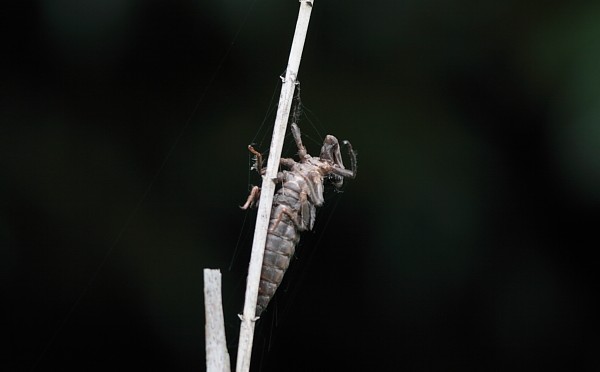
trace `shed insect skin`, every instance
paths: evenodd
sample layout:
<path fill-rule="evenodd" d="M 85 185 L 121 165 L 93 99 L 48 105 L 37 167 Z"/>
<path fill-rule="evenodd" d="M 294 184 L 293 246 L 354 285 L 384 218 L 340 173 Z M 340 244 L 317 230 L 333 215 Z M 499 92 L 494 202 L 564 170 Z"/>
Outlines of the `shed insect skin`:
<path fill-rule="evenodd" d="M 280 164 L 290 170 L 284 170 L 278 173 L 276 182 L 282 184 L 274 196 L 265 249 L 260 280 L 256 313 L 257 318 L 265 310 L 281 282 L 299 241 L 301 232 L 313 229 L 316 213 L 316 207 L 320 207 L 324 202 L 323 194 L 324 188 L 324 182 L 331 182 L 336 189 L 342 188 L 344 178 L 355 179 L 357 172 L 356 154 L 349 141 L 342 141 L 348 150 L 351 165 L 351 169 L 346 169 L 343 164 L 339 142 L 335 136 L 326 135 L 319 157 L 313 157 L 308 154 L 302 142 L 300 128 L 292 122 L 291 129 L 298 151 L 299 162 L 289 158 L 281 158 Z M 241 209 L 246 209 L 257 205 L 260 194 L 259 186 L 254 186 L 250 192 L 247 200 Z M 255 157 L 254 168 L 262 175 L 266 172 L 262 166 L 263 162 L 262 155 L 250 145 L 248 149 Z"/>

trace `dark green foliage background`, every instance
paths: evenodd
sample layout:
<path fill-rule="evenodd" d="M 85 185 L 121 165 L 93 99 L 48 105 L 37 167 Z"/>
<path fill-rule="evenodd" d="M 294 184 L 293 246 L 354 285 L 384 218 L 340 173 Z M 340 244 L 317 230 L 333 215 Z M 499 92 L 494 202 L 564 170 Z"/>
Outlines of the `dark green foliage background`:
<path fill-rule="evenodd" d="M 316 1 L 301 68 L 302 99 L 327 132 L 351 141 L 359 153 L 359 173 L 341 195 L 334 196 L 316 232 L 304 238 L 288 284 L 258 326 L 256 370 L 398 370 L 409 371 L 474 370 L 597 370 L 597 261 L 591 254 L 598 248 L 597 227 L 600 193 L 600 6 L 594 1 Z M 230 351 L 235 352 L 250 238 L 244 238 L 231 272 L 227 270 L 239 235 L 250 228 L 238 206 L 246 198 L 249 183 L 246 145 L 257 133 L 287 60 L 298 7 L 298 1 L 244 1 L 40 0 L 3 3 L 0 102 L 0 259 L 4 348 L 0 360 L 1 370 L 202 370 L 204 365 L 202 268 L 221 268 Z M 318 144 L 308 142 L 309 151 L 316 155 Z"/>

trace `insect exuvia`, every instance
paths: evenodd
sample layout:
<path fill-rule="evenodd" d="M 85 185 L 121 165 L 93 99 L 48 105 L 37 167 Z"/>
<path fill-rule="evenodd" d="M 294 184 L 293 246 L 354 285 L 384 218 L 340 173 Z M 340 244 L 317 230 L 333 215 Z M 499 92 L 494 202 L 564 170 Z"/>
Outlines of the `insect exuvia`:
<path fill-rule="evenodd" d="M 298 151 L 299 162 L 289 158 L 282 158 L 279 163 L 288 170 L 279 171 L 276 182 L 281 184 L 274 197 L 268 231 L 259 287 L 256 316 L 260 315 L 267 306 L 281 282 L 299 241 L 301 232 L 312 229 L 315 221 L 316 209 L 324 203 L 323 193 L 324 189 L 324 182 L 331 182 L 336 189 L 341 188 L 344 178 L 355 179 L 357 172 L 357 164 L 356 155 L 349 141 L 342 141 L 347 148 L 350 159 L 351 169 L 346 169 L 343 164 L 339 142 L 335 136 L 326 135 L 319 157 L 313 157 L 308 154 L 302 142 L 300 128 L 292 122 L 291 129 Z M 246 202 L 241 208 L 246 209 L 257 204 L 261 189 L 256 185 L 252 189 Z M 253 167 L 262 175 L 264 171 L 262 164 L 262 155 L 251 146 L 248 146 L 249 151 L 255 155 L 255 162 Z"/>

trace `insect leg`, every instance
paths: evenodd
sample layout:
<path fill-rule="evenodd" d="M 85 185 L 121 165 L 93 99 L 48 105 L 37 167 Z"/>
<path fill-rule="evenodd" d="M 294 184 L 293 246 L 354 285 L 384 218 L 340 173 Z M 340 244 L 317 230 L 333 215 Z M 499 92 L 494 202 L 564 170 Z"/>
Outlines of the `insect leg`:
<path fill-rule="evenodd" d="M 241 209 L 245 210 L 249 208 L 249 207 L 253 207 L 257 205 L 260 195 L 260 187 L 256 186 L 254 186 L 251 190 L 246 202 L 243 206 L 240 206 Z"/>
<path fill-rule="evenodd" d="M 351 165 L 351 169 L 346 169 L 336 163 L 328 172 L 332 174 L 346 178 L 355 179 L 357 172 L 357 160 L 356 153 L 353 149 L 349 141 L 342 142 L 348 147 L 348 152 L 350 157 Z M 335 185 L 339 188 L 342 184 L 342 180 L 339 180 Z"/>
<path fill-rule="evenodd" d="M 357 173 L 357 156 L 355 151 L 354 151 L 350 142 L 344 139 L 343 144 L 347 146 L 351 164 L 352 176 L 348 178 L 355 178 Z"/>
<path fill-rule="evenodd" d="M 314 223 L 316 215 L 316 210 L 315 205 L 308 201 L 307 192 L 301 192 L 299 200 L 300 204 L 300 218 L 298 218 L 300 224 L 298 227 L 299 231 L 312 230 Z"/>
<path fill-rule="evenodd" d="M 293 123 L 291 125 L 291 130 L 297 146 L 298 150 L 298 154 L 301 162 L 304 160 L 307 155 L 307 151 L 302 142 L 300 129 L 299 128 L 297 124 Z"/>
<path fill-rule="evenodd" d="M 251 153 L 255 155 L 255 162 L 252 168 L 252 169 L 256 169 L 259 174 L 263 175 L 266 172 L 263 168 L 263 164 L 262 155 L 261 153 L 254 149 L 252 145 L 248 145 L 248 149 Z"/>
<path fill-rule="evenodd" d="M 284 214 L 288 216 L 294 223 L 294 224 L 298 225 L 297 221 L 297 217 L 294 213 L 290 211 L 285 207 L 281 207 L 280 211 L 276 217 L 275 222 L 271 225 L 269 230 L 270 232 L 274 232 L 281 221 Z"/>

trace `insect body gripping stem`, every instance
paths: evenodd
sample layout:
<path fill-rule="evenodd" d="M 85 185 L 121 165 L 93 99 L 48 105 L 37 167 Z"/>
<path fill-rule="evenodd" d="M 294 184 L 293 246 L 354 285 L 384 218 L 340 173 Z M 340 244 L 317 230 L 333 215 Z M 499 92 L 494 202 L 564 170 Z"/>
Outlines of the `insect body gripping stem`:
<path fill-rule="evenodd" d="M 266 308 L 281 282 L 293 255 L 302 231 L 311 230 L 314 224 L 316 213 L 316 208 L 322 205 L 324 201 L 323 196 L 324 182 L 330 182 L 338 189 L 342 186 L 344 178 L 355 178 L 357 173 L 356 154 L 348 141 L 343 141 L 347 147 L 351 162 L 351 169 L 346 169 L 343 164 L 339 143 L 336 137 L 327 134 L 318 158 L 310 157 L 302 143 L 300 129 L 296 124 L 291 124 L 291 130 L 298 148 L 299 162 L 289 158 L 281 158 L 280 164 L 288 169 L 278 173 L 277 182 L 282 184 L 274 197 L 260 279 L 256 316 L 260 315 Z M 252 189 L 246 203 L 240 208 L 245 209 L 256 205 L 261 190 L 257 186 Z M 260 174 L 264 173 L 262 166 L 262 155 L 250 145 L 249 149 L 256 157 L 254 166 Z"/>

